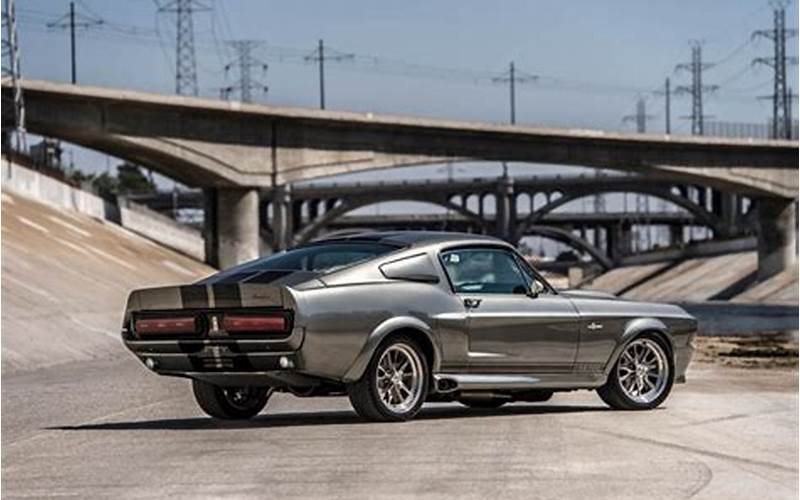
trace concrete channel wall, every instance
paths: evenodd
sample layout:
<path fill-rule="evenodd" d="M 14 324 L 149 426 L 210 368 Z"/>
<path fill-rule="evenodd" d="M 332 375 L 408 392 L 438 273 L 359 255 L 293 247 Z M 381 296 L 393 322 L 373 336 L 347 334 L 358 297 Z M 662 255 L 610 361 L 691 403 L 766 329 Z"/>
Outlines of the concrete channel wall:
<path fill-rule="evenodd" d="M 680 303 L 679 305 L 698 319 L 698 330 L 700 335 L 713 336 L 743 336 L 794 332 L 798 332 L 798 309 L 797 305 L 745 304 L 716 301 L 708 301 L 693 303 Z"/>
<path fill-rule="evenodd" d="M 201 262 L 205 262 L 205 244 L 201 232 L 193 228 L 180 224 L 169 218 L 122 198 L 115 203 L 106 200 L 94 194 L 69 185 L 59 180 L 13 162 L 3 156 L 1 181 L 3 189 L 58 209 L 66 209 L 82 213 L 94 218 L 115 223 L 146 238 L 191 257 Z"/>

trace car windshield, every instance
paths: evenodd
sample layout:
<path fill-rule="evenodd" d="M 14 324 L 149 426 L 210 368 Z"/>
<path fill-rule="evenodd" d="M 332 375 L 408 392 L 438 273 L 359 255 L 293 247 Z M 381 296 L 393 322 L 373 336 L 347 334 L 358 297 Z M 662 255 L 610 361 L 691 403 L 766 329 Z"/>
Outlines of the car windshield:
<path fill-rule="evenodd" d="M 217 275 L 217 279 L 225 278 L 235 275 L 242 278 L 247 274 L 252 274 L 264 271 L 276 270 L 287 271 L 329 272 L 397 250 L 397 246 L 371 242 L 361 242 L 347 241 L 315 244 L 296 248 L 247 263 L 227 270 Z"/>

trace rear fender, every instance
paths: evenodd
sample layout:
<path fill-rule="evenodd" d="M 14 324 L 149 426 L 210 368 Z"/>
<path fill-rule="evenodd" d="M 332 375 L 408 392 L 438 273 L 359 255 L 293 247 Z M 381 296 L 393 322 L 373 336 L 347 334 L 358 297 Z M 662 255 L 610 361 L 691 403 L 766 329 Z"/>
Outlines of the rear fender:
<path fill-rule="evenodd" d="M 343 378 L 343 382 L 352 382 L 360 379 L 367 367 L 375 351 L 382 341 L 389 335 L 395 332 L 406 329 L 412 329 L 421 332 L 428 337 L 434 351 L 434 364 L 431 368 L 432 373 L 437 373 L 440 356 L 440 348 L 436 341 L 431 327 L 418 318 L 409 316 L 398 316 L 386 320 L 379 324 L 370 334 L 360 352 L 351 366 L 348 370 Z"/>

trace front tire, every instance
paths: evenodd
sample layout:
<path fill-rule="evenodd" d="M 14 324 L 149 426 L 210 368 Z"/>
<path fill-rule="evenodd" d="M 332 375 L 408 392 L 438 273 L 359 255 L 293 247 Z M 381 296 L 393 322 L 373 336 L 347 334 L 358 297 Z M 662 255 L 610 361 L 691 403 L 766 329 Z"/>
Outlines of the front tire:
<path fill-rule="evenodd" d="M 231 420 L 248 419 L 258 414 L 266 405 L 271 394 L 270 388 L 264 387 L 220 387 L 203 381 L 193 380 L 193 390 L 196 401 L 202 410 L 210 416 L 218 419 Z"/>
<path fill-rule="evenodd" d="M 429 369 L 425 355 L 417 342 L 408 335 L 397 335 L 387 339 L 379 346 L 361 378 L 347 387 L 348 396 L 354 409 L 363 418 L 374 421 L 403 421 L 413 418 L 419 411 L 427 396 L 428 391 Z"/>
<path fill-rule="evenodd" d="M 606 384 L 597 390 L 599 395 L 610 407 L 620 410 L 645 410 L 657 407 L 666 399 L 670 392 L 674 381 L 674 364 L 668 348 L 662 339 L 652 334 L 646 334 L 635 338 L 626 345 L 609 374 Z"/>

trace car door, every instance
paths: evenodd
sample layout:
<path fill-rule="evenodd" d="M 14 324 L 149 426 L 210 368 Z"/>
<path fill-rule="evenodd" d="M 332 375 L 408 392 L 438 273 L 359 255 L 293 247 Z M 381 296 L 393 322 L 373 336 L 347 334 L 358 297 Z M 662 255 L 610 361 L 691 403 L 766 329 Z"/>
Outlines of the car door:
<path fill-rule="evenodd" d="M 578 313 L 570 300 L 557 294 L 513 252 L 506 248 L 485 246 L 487 247 L 464 247 L 443 251 L 441 258 L 454 291 L 463 302 L 467 311 L 467 325 L 469 345 L 469 371 L 485 373 L 500 373 L 519 372 L 530 373 L 567 372 L 572 370 L 579 340 L 579 328 Z M 543 288 L 538 294 L 531 292 L 535 281 L 540 281 Z"/>

